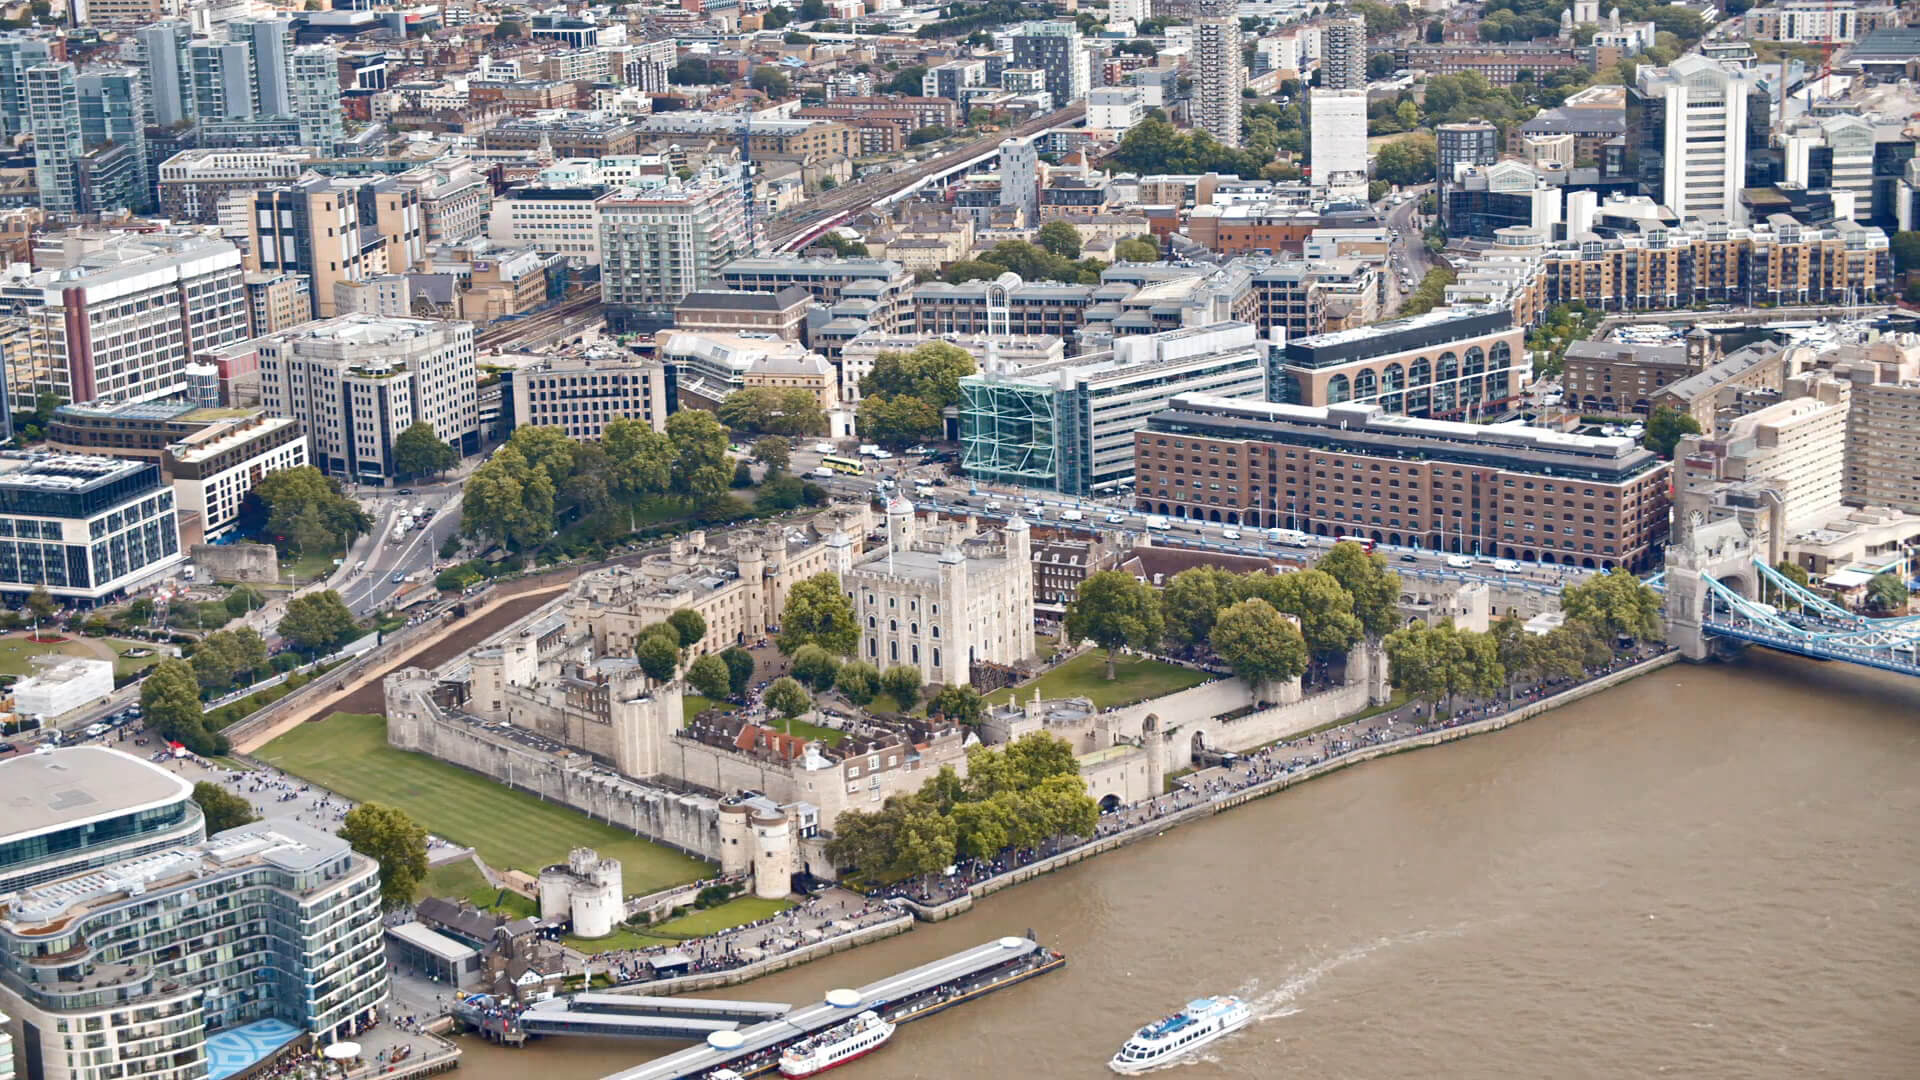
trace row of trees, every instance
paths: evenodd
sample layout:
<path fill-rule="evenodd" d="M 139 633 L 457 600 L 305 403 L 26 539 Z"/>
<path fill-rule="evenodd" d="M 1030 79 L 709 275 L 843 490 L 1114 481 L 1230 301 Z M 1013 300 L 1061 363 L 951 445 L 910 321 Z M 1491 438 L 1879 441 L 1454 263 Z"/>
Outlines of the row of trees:
<path fill-rule="evenodd" d="M 1309 569 L 1285 574 L 1236 574 L 1205 565 L 1177 573 L 1159 592 L 1126 572 L 1104 571 L 1088 576 L 1066 610 L 1066 630 L 1073 640 L 1090 640 L 1108 652 L 1107 678 L 1115 677 L 1115 656 L 1121 648 L 1148 649 L 1167 644 L 1180 649 L 1206 645 L 1240 675 L 1256 685 L 1299 678 L 1313 656 L 1331 657 L 1345 652 L 1364 637 L 1379 638 L 1391 630 L 1397 618 L 1398 580 L 1380 555 L 1367 553 L 1354 543 L 1336 544 Z"/>
<path fill-rule="evenodd" d="M 1093 258 L 1076 260 L 1080 246 L 1078 234 L 1068 223 L 1059 222 L 1072 236 L 1069 244 L 1057 229 L 1051 235 L 1037 238 L 1050 241 L 1052 246 L 1016 240 L 1001 241 L 986 252 L 948 264 L 941 272 L 941 279 L 954 284 L 977 280 L 992 280 L 1007 272 L 1017 273 L 1025 281 L 1058 281 L 1073 284 L 1098 284 L 1100 272 L 1108 265 Z M 1071 250 L 1072 255 L 1060 254 Z"/>
<path fill-rule="evenodd" d="M 813 391 L 800 387 L 754 387 L 735 391 L 720 402 L 714 413 L 722 425 L 736 432 L 790 436 L 818 435 L 827 432 L 827 419 Z"/>
<path fill-rule="evenodd" d="M 837 866 L 852 867 L 869 880 L 894 881 L 941 872 L 958 858 L 986 859 L 1010 848 L 1033 848 L 1057 836 L 1091 836 L 1098 823 L 1098 806 L 1085 790 L 1074 751 L 1066 742 L 1037 731 L 998 749 L 976 746 L 967 753 L 968 775 L 964 780 L 948 765 L 914 794 L 891 796 L 878 811 L 849 810 L 840 814 L 826 852 Z"/>
<path fill-rule="evenodd" d="M 346 495 L 339 482 L 310 465 L 268 473 L 257 481 L 243 503 L 241 525 L 246 532 L 265 532 L 281 545 L 290 545 L 305 553 L 325 553 L 341 550 L 372 529 L 373 520 L 356 500 Z"/>
<path fill-rule="evenodd" d="M 604 515 L 624 520 L 642 500 L 667 495 L 682 496 L 701 506 L 724 498 L 732 475 L 727 462 L 728 433 L 710 411 L 683 409 L 668 418 L 664 435 L 639 419 L 619 418 L 608 423 L 599 442 L 575 442 L 557 427 L 520 427 L 467 481 L 463 502 L 463 531 L 517 550 L 535 548 L 555 533 L 561 521 Z"/>

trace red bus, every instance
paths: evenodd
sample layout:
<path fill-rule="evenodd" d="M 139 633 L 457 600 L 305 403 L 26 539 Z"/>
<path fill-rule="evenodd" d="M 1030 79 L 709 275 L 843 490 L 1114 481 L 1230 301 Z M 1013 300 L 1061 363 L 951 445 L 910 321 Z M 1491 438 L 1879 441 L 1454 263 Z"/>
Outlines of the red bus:
<path fill-rule="evenodd" d="M 1375 549 L 1375 541 L 1365 536 L 1357 535 L 1344 535 L 1337 537 L 1337 542 L 1348 542 L 1356 544 L 1366 553 L 1372 553 Z"/>

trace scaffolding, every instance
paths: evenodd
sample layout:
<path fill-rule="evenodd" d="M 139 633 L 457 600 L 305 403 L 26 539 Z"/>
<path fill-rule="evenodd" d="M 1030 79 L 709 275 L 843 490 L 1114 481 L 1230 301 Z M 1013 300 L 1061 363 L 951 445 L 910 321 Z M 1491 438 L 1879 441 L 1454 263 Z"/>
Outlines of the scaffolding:
<path fill-rule="evenodd" d="M 961 382 L 960 421 L 964 471 L 977 480 L 1058 489 L 1061 470 L 1059 436 L 1058 396 L 1052 388 L 968 379 Z"/>

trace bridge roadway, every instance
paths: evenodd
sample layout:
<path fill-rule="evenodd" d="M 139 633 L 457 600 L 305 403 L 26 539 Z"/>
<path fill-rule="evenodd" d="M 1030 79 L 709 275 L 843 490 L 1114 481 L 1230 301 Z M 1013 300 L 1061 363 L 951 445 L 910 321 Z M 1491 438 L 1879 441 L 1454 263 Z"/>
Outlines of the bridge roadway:
<path fill-rule="evenodd" d="M 714 1031 L 734 1031 L 743 1023 L 762 1023 L 784 1017 L 792 1007 L 783 1003 L 650 996 L 589 992 L 537 1003 L 520 1015 L 519 1026 L 529 1035 L 582 1035 L 704 1040 Z"/>
<path fill-rule="evenodd" d="M 604 1080 L 678 1080 L 699 1075 L 823 1029 L 850 1018 L 859 1009 L 876 1008 L 957 980 L 962 980 L 1034 953 L 1041 947 L 1031 938 L 1002 938 L 857 988 L 858 1004 L 845 1008 L 821 1001 L 738 1032 L 736 1044 L 723 1049 L 714 1043 L 734 1042 L 734 1038 L 721 1037 L 609 1076 Z"/>

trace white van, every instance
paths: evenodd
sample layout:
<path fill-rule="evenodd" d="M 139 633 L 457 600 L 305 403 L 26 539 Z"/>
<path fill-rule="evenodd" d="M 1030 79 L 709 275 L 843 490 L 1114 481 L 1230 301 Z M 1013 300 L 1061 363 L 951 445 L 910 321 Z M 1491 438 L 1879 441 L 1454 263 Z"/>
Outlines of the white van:
<path fill-rule="evenodd" d="M 878 456 L 881 452 L 880 447 L 876 444 L 861 444 L 858 449 L 858 455 L 872 457 Z"/>
<path fill-rule="evenodd" d="M 1151 530 L 1167 530 L 1171 528 L 1171 524 L 1165 516 L 1155 515 L 1148 515 L 1145 520 L 1146 527 Z"/>
<path fill-rule="evenodd" d="M 1069 509 L 1062 512 L 1060 516 L 1063 521 L 1070 521 L 1077 522 L 1083 520 L 1084 516 L 1082 511 Z"/>
<path fill-rule="evenodd" d="M 827 442 L 817 442 L 810 447 L 814 452 L 824 454 L 833 454 L 835 450 L 834 444 Z"/>
<path fill-rule="evenodd" d="M 1456 553 L 1447 557 L 1446 564 L 1449 568 L 1462 569 L 1471 568 L 1474 564 L 1473 557 Z"/>
<path fill-rule="evenodd" d="M 1498 559 L 1493 562 L 1493 568 L 1500 573 L 1516 573 L 1521 572 L 1522 566 L 1518 561 L 1507 559 Z"/>

